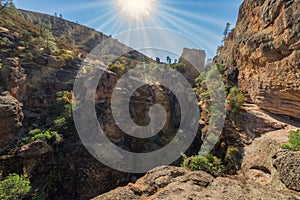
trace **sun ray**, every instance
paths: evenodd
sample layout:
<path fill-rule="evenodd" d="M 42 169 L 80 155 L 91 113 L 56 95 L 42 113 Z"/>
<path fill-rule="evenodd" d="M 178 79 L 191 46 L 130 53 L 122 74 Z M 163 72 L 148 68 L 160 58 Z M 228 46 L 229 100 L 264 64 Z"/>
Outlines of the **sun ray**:
<path fill-rule="evenodd" d="M 109 25 L 119 17 L 116 16 L 114 16 L 112 17 L 104 23 L 100 25 L 97 29 L 100 30 L 106 30 L 106 27 Z"/>
<path fill-rule="evenodd" d="M 165 21 L 169 23 L 180 31 L 193 37 L 193 38 L 197 38 L 197 42 L 205 49 L 210 56 L 214 55 L 215 47 L 214 43 L 209 41 L 218 41 L 222 38 L 221 37 L 196 25 L 188 22 L 180 18 L 176 18 L 175 16 L 167 14 L 162 12 L 160 15 Z M 202 38 L 206 38 L 205 40 Z"/>
<path fill-rule="evenodd" d="M 224 26 L 225 23 L 223 19 L 218 19 L 211 16 L 205 15 L 203 15 L 199 13 L 192 13 L 185 10 L 182 10 L 176 9 L 163 5 L 161 8 L 161 10 L 164 10 L 166 12 L 171 12 L 175 14 L 176 14 L 177 17 L 182 17 L 186 18 L 187 17 L 191 18 L 214 25 L 219 27 L 220 26 Z"/>
<path fill-rule="evenodd" d="M 168 18 L 167 20 L 165 17 L 166 22 L 167 22 L 174 26 L 181 32 L 188 35 L 189 36 L 197 39 L 196 42 L 201 46 L 204 51 L 205 49 L 211 58 L 215 50 L 214 49 L 214 44 L 208 41 L 206 36 L 200 36 L 198 31 L 194 32 L 190 31 L 186 32 L 187 27 L 179 25 L 176 21 Z M 198 39 L 200 38 L 206 38 L 205 42 L 204 43 L 203 39 Z"/>
<path fill-rule="evenodd" d="M 211 15 L 210 12 L 197 13 L 197 9 L 189 9 L 189 5 L 200 9 L 207 8 L 208 10 L 212 8 L 229 8 L 233 6 L 225 2 L 215 2 L 192 0 L 183 1 L 181 0 L 104 0 L 102 1 L 93 1 L 84 5 L 78 5 L 71 8 L 75 10 L 82 10 L 93 9 L 95 14 L 97 9 L 99 9 L 100 16 L 87 21 L 85 24 L 89 26 L 94 26 L 98 24 L 98 30 L 113 36 L 117 35 L 121 32 L 134 29 L 152 27 L 158 27 L 171 29 L 178 31 L 195 39 L 200 48 L 205 49 L 212 57 L 215 53 L 217 44 L 221 42 L 222 36 L 222 30 L 227 18 L 221 19 Z M 148 31 L 143 31 L 143 41 L 147 47 L 155 40 Z M 170 35 L 158 35 L 159 38 L 167 43 L 180 43 L 180 41 L 174 41 Z M 123 38 L 125 45 L 131 36 L 129 35 L 127 39 Z M 210 29 L 205 28 L 206 26 L 213 27 L 214 32 Z M 178 47 L 181 51 L 183 47 Z M 217 32 L 214 30 L 221 30 Z"/>
<path fill-rule="evenodd" d="M 192 31 L 196 31 L 207 36 L 208 36 L 213 39 L 220 39 L 220 35 L 217 34 L 196 24 L 194 24 L 184 19 L 168 13 L 163 11 L 160 12 L 166 17 L 166 20 L 173 20 L 175 24 L 179 27 L 182 27 L 186 29 L 187 30 Z"/>
<path fill-rule="evenodd" d="M 107 11 L 105 14 L 101 15 L 100 16 L 86 22 L 84 23 L 89 26 L 90 25 L 94 24 L 98 22 L 98 23 L 104 21 L 108 21 L 105 19 L 110 18 L 111 18 L 111 15 L 112 17 L 115 11 L 113 10 L 109 10 L 111 11 Z"/>
<path fill-rule="evenodd" d="M 69 7 L 64 8 L 64 12 L 71 12 L 69 13 L 73 12 L 87 10 L 97 8 L 106 7 L 110 7 L 112 5 L 111 1 L 104 0 L 106 1 L 95 1 L 87 3 L 75 4 Z"/>
<path fill-rule="evenodd" d="M 231 8 L 232 6 L 232 4 L 231 4 L 226 1 L 220 2 L 221 1 L 216 2 L 212 1 L 208 1 L 192 0 L 185 0 L 187 1 L 179 0 L 161 0 L 162 3 L 160 3 L 168 6 L 169 5 L 175 5 L 180 7 L 180 5 L 188 7 L 189 6 L 195 7 L 213 8 Z"/>

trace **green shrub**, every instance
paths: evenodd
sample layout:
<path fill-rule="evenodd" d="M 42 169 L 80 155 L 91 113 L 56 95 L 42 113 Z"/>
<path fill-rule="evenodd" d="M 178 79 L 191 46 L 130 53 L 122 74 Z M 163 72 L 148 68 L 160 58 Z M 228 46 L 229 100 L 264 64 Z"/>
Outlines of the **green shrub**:
<path fill-rule="evenodd" d="M 7 37 L 4 37 L 0 39 L 0 44 L 7 45 L 5 46 L 10 46 L 14 43 L 10 41 Z"/>
<path fill-rule="evenodd" d="M 202 97 L 205 95 L 201 95 L 206 92 L 209 94 L 209 93 L 206 83 L 206 74 L 207 73 L 203 72 L 195 79 L 196 87 L 195 86 L 194 90 L 197 95 L 197 96 Z M 209 95 L 206 99 L 206 100 L 210 99 Z"/>
<path fill-rule="evenodd" d="M 127 71 L 128 69 L 128 67 L 127 67 L 123 64 L 119 62 L 121 61 L 117 61 L 108 69 L 116 73 L 121 72 Z"/>
<path fill-rule="evenodd" d="M 62 118 L 63 116 L 66 120 L 72 116 L 72 106 L 74 105 L 72 99 L 72 93 L 68 91 L 61 91 L 57 93 L 57 97 L 55 102 L 50 106 L 50 115 L 53 117 Z"/>
<path fill-rule="evenodd" d="M 62 139 L 60 135 L 59 135 L 57 131 L 55 131 L 50 128 L 45 131 L 38 129 L 31 130 L 28 134 L 31 135 L 31 136 L 23 138 L 21 145 L 22 145 L 38 140 L 52 140 L 54 138 L 56 143 L 60 143 Z"/>
<path fill-rule="evenodd" d="M 172 67 L 176 70 L 181 73 L 184 73 L 186 70 L 186 65 L 182 63 L 175 63 L 177 64 L 172 64 Z"/>
<path fill-rule="evenodd" d="M 227 168 L 228 174 L 234 175 L 232 174 L 234 174 L 239 170 L 241 162 L 242 157 L 240 152 L 238 148 L 233 146 L 229 146 L 227 149 L 226 154 L 224 159 L 224 163 L 226 166 L 226 170 Z"/>
<path fill-rule="evenodd" d="M 69 61 L 74 59 L 74 56 L 72 54 L 66 53 L 62 53 L 64 54 L 59 55 L 59 59 L 62 61 Z"/>
<path fill-rule="evenodd" d="M 215 65 L 219 71 L 221 73 L 219 74 L 224 74 L 225 72 L 225 65 L 224 65 L 220 63 L 216 63 Z"/>
<path fill-rule="evenodd" d="M 182 164 L 183 167 L 188 167 L 190 170 L 195 171 L 201 170 L 207 172 L 211 174 L 213 174 L 217 172 L 223 172 L 221 171 L 225 168 L 224 167 L 222 164 L 221 159 L 218 158 L 210 154 L 208 154 L 205 156 L 198 155 L 190 157 L 183 156 L 184 160 Z"/>
<path fill-rule="evenodd" d="M 28 194 L 31 189 L 30 182 L 28 179 L 22 176 L 20 176 L 17 174 L 10 174 L 10 175 L 6 177 L 3 181 L 0 182 L 0 199 L 11 200 L 18 200 L 23 198 L 27 194 Z"/>
<path fill-rule="evenodd" d="M 24 41 L 20 41 L 19 44 L 20 46 L 25 47 L 26 46 Z"/>
<path fill-rule="evenodd" d="M 30 135 L 34 135 L 38 134 L 42 132 L 42 130 L 38 129 L 32 129 L 34 130 L 30 130 L 28 134 Z"/>
<path fill-rule="evenodd" d="M 66 118 L 64 117 L 60 117 L 55 120 L 54 121 L 54 125 L 55 129 L 58 129 L 65 128 L 67 124 Z"/>
<path fill-rule="evenodd" d="M 285 149 L 292 151 L 300 151 L 300 128 L 299 130 L 293 131 L 291 131 L 289 135 L 289 138 L 288 142 L 290 143 L 282 145 L 282 148 Z"/>
<path fill-rule="evenodd" d="M 244 104 L 246 99 L 242 93 L 241 93 L 237 87 L 233 87 L 232 89 L 231 87 L 229 94 L 227 98 L 227 103 L 230 107 L 230 110 L 234 113 L 238 112 L 243 104 Z"/>

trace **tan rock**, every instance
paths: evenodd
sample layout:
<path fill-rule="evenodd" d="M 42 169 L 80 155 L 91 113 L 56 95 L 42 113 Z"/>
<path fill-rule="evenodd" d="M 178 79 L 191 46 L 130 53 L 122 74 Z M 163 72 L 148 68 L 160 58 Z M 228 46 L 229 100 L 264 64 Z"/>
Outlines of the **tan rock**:
<path fill-rule="evenodd" d="M 273 199 L 294 199 L 299 198 L 299 195 L 284 191 L 270 190 L 260 184 L 248 184 L 235 177 L 230 178 L 220 177 L 215 179 L 210 175 L 202 171 L 192 172 L 183 168 L 173 167 L 168 167 L 160 167 L 148 173 L 134 184 L 130 184 L 124 187 L 120 187 L 107 193 L 94 198 L 94 200 L 158 200 L 190 199 L 201 199 L 212 200 L 219 199 L 234 200 L 243 199 L 247 200 L 258 199 L 266 200 Z"/>

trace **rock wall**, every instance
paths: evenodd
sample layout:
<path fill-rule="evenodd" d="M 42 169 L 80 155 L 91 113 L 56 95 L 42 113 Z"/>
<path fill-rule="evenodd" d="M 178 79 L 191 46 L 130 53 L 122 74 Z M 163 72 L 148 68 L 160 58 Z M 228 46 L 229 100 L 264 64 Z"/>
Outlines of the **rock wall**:
<path fill-rule="evenodd" d="M 258 0 L 260 1 L 245 0 L 240 8 L 238 21 L 235 28 L 229 35 L 224 46 L 220 50 L 220 54 L 217 60 L 226 65 L 226 75 L 231 85 L 238 85 L 241 91 L 248 95 L 250 101 L 256 104 L 261 108 L 276 114 L 285 115 L 300 119 L 300 80 L 300 20 L 300 0 L 294 0 L 285 1 L 281 0 Z"/>

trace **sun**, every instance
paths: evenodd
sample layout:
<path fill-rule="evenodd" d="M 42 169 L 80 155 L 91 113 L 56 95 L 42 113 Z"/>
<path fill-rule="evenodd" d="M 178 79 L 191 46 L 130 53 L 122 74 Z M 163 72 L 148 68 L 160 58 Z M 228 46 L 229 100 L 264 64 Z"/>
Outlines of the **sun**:
<path fill-rule="evenodd" d="M 121 11 L 121 15 L 124 16 L 124 15 L 129 16 L 136 19 L 139 19 L 146 16 L 150 16 L 153 11 L 155 6 L 154 1 L 155 0 L 116 0 L 117 6 L 120 11 Z"/>

